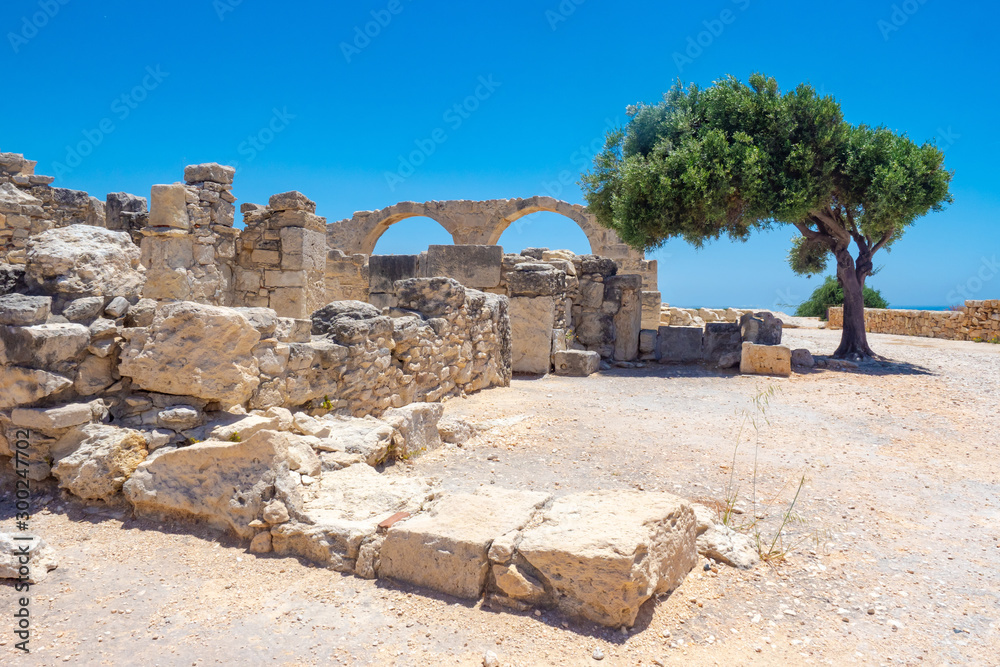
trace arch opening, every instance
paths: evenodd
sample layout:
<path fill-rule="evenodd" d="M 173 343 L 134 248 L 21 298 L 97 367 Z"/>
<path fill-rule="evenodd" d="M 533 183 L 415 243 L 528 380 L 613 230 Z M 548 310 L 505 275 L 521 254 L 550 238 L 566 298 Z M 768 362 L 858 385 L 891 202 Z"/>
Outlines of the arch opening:
<path fill-rule="evenodd" d="M 438 221 L 432 218 L 415 214 L 401 214 L 396 216 L 392 216 L 379 223 L 369 234 L 365 244 L 367 254 L 389 255 L 394 254 L 418 254 L 426 250 L 429 245 L 449 245 L 455 242 L 451 233 Z"/>
<path fill-rule="evenodd" d="M 594 253 L 593 241 L 577 221 L 558 212 L 542 210 L 535 210 L 506 219 L 504 228 L 496 232 L 496 237 L 492 242 L 502 246 L 505 252 L 517 253 L 527 247 L 546 247 L 552 249 L 566 249 L 580 255 Z"/>

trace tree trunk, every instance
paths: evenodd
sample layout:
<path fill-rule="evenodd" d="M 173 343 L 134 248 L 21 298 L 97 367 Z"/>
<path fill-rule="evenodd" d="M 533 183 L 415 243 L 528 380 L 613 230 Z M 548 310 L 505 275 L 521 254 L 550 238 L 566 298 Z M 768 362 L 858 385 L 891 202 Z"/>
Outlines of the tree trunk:
<path fill-rule="evenodd" d="M 841 342 L 834 354 L 834 358 L 857 360 L 875 356 L 868 345 L 865 325 L 863 288 L 864 289 L 865 274 L 856 270 L 854 260 L 846 250 L 837 255 L 838 263 L 837 275 L 844 292 L 843 325 Z"/>

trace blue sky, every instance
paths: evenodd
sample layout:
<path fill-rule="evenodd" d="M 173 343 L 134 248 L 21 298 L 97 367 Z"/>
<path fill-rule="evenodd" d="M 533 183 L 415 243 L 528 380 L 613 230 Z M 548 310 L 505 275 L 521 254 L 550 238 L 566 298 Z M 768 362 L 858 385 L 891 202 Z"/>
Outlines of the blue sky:
<path fill-rule="evenodd" d="M 39 161 L 38 173 L 58 176 L 56 185 L 86 190 L 99 197 L 119 189 L 147 196 L 151 184 L 180 180 L 185 164 L 210 161 L 240 164 L 234 191 L 241 201 L 263 203 L 272 193 L 299 189 L 318 202 L 318 212 L 332 221 L 404 200 L 481 199 L 547 194 L 582 204 L 577 180 L 611 124 L 624 122 L 626 104 L 658 101 L 676 77 L 706 85 L 728 73 L 742 78 L 759 69 L 789 88 L 805 80 L 841 101 L 847 119 L 906 131 L 915 141 L 935 140 L 944 148 L 956 202 L 946 212 L 920 219 L 891 253 L 877 259 L 884 269 L 870 281 L 894 305 L 943 305 L 967 298 L 1000 298 L 997 174 L 1000 59 L 993 35 L 1000 13 L 995 3 L 898 2 L 780 3 L 757 0 L 718 0 L 702 3 L 573 1 L 437 4 L 420 0 L 382 0 L 346 3 L 193 0 L 167 3 L 69 0 L 7 0 L 0 9 L 5 96 L 0 108 L 0 150 L 18 152 Z M 793 231 L 781 227 L 743 244 L 718 242 L 698 251 L 677 240 L 656 253 L 663 300 L 680 306 L 771 306 L 802 301 L 819 281 L 795 277 L 784 260 Z M 540 245 L 589 252 L 585 237 L 571 221 L 552 214 L 535 214 L 509 229 L 500 241 L 509 252 Z M 452 239 L 432 221 L 411 218 L 391 228 L 377 246 L 377 252 L 414 252 Z"/>

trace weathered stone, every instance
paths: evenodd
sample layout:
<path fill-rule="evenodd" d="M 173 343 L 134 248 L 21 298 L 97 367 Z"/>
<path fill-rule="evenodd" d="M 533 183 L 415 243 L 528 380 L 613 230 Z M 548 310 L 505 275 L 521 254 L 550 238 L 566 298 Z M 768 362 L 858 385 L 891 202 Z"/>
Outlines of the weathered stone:
<path fill-rule="evenodd" d="M 58 561 L 54 551 L 42 538 L 33 535 L 27 540 L 15 539 L 14 535 L 6 533 L 0 533 L 0 579 L 12 579 L 26 581 L 30 584 L 38 584 L 46 579 L 49 571 L 57 568 Z M 27 576 L 21 574 L 22 558 L 26 550 L 28 559 Z"/>
<path fill-rule="evenodd" d="M 742 346 L 742 354 L 740 368 L 740 373 L 749 374 L 778 375 L 788 377 L 791 373 L 791 353 L 788 347 L 777 345 L 759 345 L 745 341 Z"/>
<path fill-rule="evenodd" d="M 137 327 L 144 328 L 152 325 L 155 316 L 156 306 L 156 301 L 145 298 L 140 300 L 135 304 L 130 306 L 126 314 L 125 325 L 129 327 Z"/>
<path fill-rule="evenodd" d="M 177 431 L 181 431 L 191 429 L 201 425 L 204 416 L 195 408 L 187 405 L 175 405 L 161 411 L 157 415 L 157 423 L 161 426 Z"/>
<path fill-rule="evenodd" d="M 742 346 L 740 352 L 728 352 L 720 356 L 719 360 L 716 365 L 721 369 L 727 369 L 739 366 L 741 362 L 742 354 Z"/>
<path fill-rule="evenodd" d="M 92 418 L 92 405 L 85 403 L 76 403 L 52 408 L 34 409 L 17 408 L 12 411 L 11 416 L 12 423 L 17 426 L 45 431 L 65 429 L 90 422 Z"/>
<path fill-rule="evenodd" d="M 782 321 L 769 312 L 762 311 L 753 314 L 747 313 L 740 318 L 740 325 L 743 342 L 749 342 L 760 345 L 780 345 L 782 334 Z"/>
<path fill-rule="evenodd" d="M 147 330 L 136 330 L 122 351 L 119 372 L 143 389 L 167 394 L 195 396 L 199 398 L 219 401 L 229 406 L 246 402 L 259 384 L 257 363 L 251 352 L 261 336 L 247 318 L 234 310 L 189 302 L 165 304 L 157 310 L 153 323 Z"/>
<path fill-rule="evenodd" d="M 399 512 L 415 513 L 420 511 L 431 496 L 431 486 L 424 480 L 416 477 L 379 473 L 367 465 L 351 465 L 342 469 L 325 471 L 315 489 L 315 497 L 306 502 L 303 516 L 307 522 L 293 521 L 277 526 L 271 530 L 274 551 L 280 555 L 299 555 L 321 565 L 348 572 L 354 571 L 362 543 L 375 535 L 379 523 Z"/>
<path fill-rule="evenodd" d="M 113 359 L 109 357 L 110 353 L 110 348 L 105 355 L 89 355 L 79 364 L 74 386 L 75 391 L 82 396 L 91 396 L 111 386 L 115 382 L 114 373 L 115 364 Z M 109 347 L 114 346 L 114 341 L 108 339 Z M 93 348 L 94 344 L 87 348 Z"/>
<path fill-rule="evenodd" d="M 323 432 L 317 435 L 320 439 L 316 446 L 319 451 L 342 452 L 360 455 L 368 465 L 373 466 L 383 463 L 388 459 L 398 433 L 391 425 L 371 417 L 362 418 L 346 417 L 330 417 L 319 421 Z"/>
<path fill-rule="evenodd" d="M 441 317 L 456 312 L 462 308 L 466 300 L 466 289 L 458 281 L 448 278 L 437 277 L 433 278 L 418 278 L 399 281 L 393 286 L 401 308 L 419 311 L 429 318 Z"/>
<path fill-rule="evenodd" d="M 59 481 L 59 486 L 82 498 L 94 500 L 109 500 L 121 490 L 122 486 L 148 454 L 146 440 L 140 432 L 102 424 L 86 424 L 70 431 L 52 448 L 66 454 L 58 459 L 51 472 Z"/>
<path fill-rule="evenodd" d="M 70 301 L 63 310 L 62 316 L 71 322 L 91 322 L 99 317 L 105 305 L 105 297 L 83 297 Z"/>
<path fill-rule="evenodd" d="M 465 287 L 484 289 L 497 287 L 500 283 L 503 252 L 501 247 L 493 245 L 429 245 L 422 269 L 425 277 L 448 277 L 456 280 Z"/>
<path fill-rule="evenodd" d="M 620 307 L 613 317 L 615 329 L 614 352 L 614 359 L 618 361 L 628 361 L 635 360 L 638 355 L 638 342 L 642 319 L 640 290 L 641 286 L 641 276 L 628 274 L 609 277 L 605 282 L 605 295 L 606 301 L 613 294 L 613 300 L 620 303 Z"/>
<path fill-rule="evenodd" d="M 699 554 L 712 559 L 740 569 L 750 569 L 759 562 L 760 558 L 749 536 L 739 533 L 716 521 L 716 513 L 704 505 L 692 504 L 697 524 L 696 530 L 697 536 L 696 546 Z"/>
<path fill-rule="evenodd" d="M 369 259 L 369 288 L 371 292 L 390 294 L 394 292 L 396 281 L 414 278 L 421 276 L 420 255 L 372 255 Z"/>
<path fill-rule="evenodd" d="M 510 311 L 512 354 L 512 371 L 518 373 L 527 373 L 544 374 L 550 371 L 551 341 L 555 315 L 555 300 L 551 297 L 515 297 L 510 300 Z"/>
<path fill-rule="evenodd" d="M 535 604 L 543 601 L 545 596 L 544 586 L 539 581 L 522 569 L 515 563 L 504 565 L 493 565 L 493 575 L 496 588 L 507 597 L 529 604 Z"/>
<path fill-rule="evenodd" d="M 310 342 L 311 338 L 312 322 L 310 319 L 302 319 L 279 317 L 277 326 L 274 334 L 278 341 L 285 343 L 297 343 Z"/>
<path fill-rule="evenodd" d="M 115 319 L 119 318 L 125 315 L 129 309 L 130 305 L 128 301 L 123 297 L 117 295 L 105 309 L 105 313 L 112 318 Z"/>
<path fill-rule="evenodd" d="M 185 167 L 184 174 L 185 181 L 190 184 L 208 181 L 224 185 L 228 185 L 233 183 L 236 170 L 235 167 L 221 165 L 217 163 L 204 163 L 206 164 L 190 165 Z"/>
<path fill-rule="evenodd" d="M 264 507 L 261 516 L 264 521 L 273 526 L 289 521 L 290 517 L 288 510 L 285 504 L 279 500 L 273 500 Z"/>
<path fill-rule="evenodd" d="M 289 441 L 279 436 L 288 435 L 270 431 L 262 431 L 241 442 L 223 442 L 207 441 L 161 453 L 143 462 L 123 487 L 124 493 L 140 516 L 179 516 L 203 520 L 213 527 L 230 530 L 242 538 L 251 538 L 256 532 L 249 524 L 258 518 L 265 504 L 274 497 L 276 485 L 291 484 L 288 480 Z"/>
<path fill-rule="evenodd" d="M 322 336 L 337 332 L 346 320 L 366 320 L 382 316 L 380 311 L 369 303 L 353 300 L 333 302 L 314 312 L 311 317 L 312 321 L 312 335 Z"/>
<path fill-rule="evenodd" d="M 89 329 L 81 324 L 61 323 L 55 323 L 23 327 L 0 327 L 0 337 L 8 363 L 62 370 L 54 367 L 63 363 L 81 359 L 90 341 Z"/>
<path fill-rule="evenodd" d="M 476 428 L 463 419 L 455 418 L 443 418 L 438 422 L 437 427 L 439 435 L 442 441 L 449 444 L 462 445 L 474 436 L 476 432 Z"/>
<path fill-rule="evenodd" d="M 550 497 L 543 493 L 494 488 L 481 488 L 475 494 L 449 494 L 439 500 L 425 513 L 390 527 L 381 550 L 379 576 L 408 582 L 467 599 L 477 599 L 482 594 L 489 566 L 488 549 L 493 539 L 510 531 L 522 528 Z"/>
<path fill-rule="evenodd" d="M 517 551 L 535 570 L 559 609 L 565 613 L 583 617 L 606 626 L 632 626 L 640 606 L 653 595 L 667 592 L 677 587 L 697 561 L 695 515 L 688 502 L 670 494 L 615 490 L 569 494 L 557 499 L 542 514 L 541 523 L 525 529 Z"/>
<path fill-rule="evenodd" d="M 178 183 L 169 185 L 153 185 L 151 189 L 151 207 L 149 219 L 149 226 L 186 230 L 191 226 L 187 205 L 187 191 L 183 184 Z"/>
<path fill-rule="evenodd" d="M 254 536 L 249 546 L 250 553 L 261 554 L 271 553 L 272 549 L 272 538 L 270 532 L 261 532 Z"/>
<path fill-rule="evenodd" d="M 283 211 L 287 210 L 300 211 L 305 211 L 309 213 L 315 213 L 317 204 L 300 192 L 296 191 L 290 191 L 283 193 L 277 194 L 270 196 L 268 207 L 274 211 Z"/>
<path fill-rule="evenodd" d="M 444 406 L 439 403 L 414 403 L 400 408 L 393 408 L 384 412 L 380 419 L 399 431 L 401 443 L 397 443 L 394 449 L 394 456 L 405 459 L 421 452 L 436 449 L 442 444 L 437 426 L 443 414 Z"/>
<path fill-rule="evenodd" d="M 601 357 L 597 352 L 573 350 L 555 352 L 554 359 L 555 375 L 578 377 L 586 377 L 598 371 L 600 366 Z"/>
<path fill-rule="evenodd" d="M 700 361 L 703 357 L 703 331 L 701 327 L 668 326 L 659 328 L 659 340 L 660 348 L 659 355 L 661 363 L 675 362 L 688 363 Z"/>
<path fill-rule="evenodd" d="M 541 265 L 547 270 L 530 270 L 536 265 L 528 264 L 520 264 L 515 271 L 509 272 L 507 276 L 508 294 L 512 297 L 525 297 L 554 296 L 563 294 L 566 290 L 566 272 L 555 270 L 549 265 Z"/>
<path fill-rule="evenodd" d="M 271 308 L 250 308 L 238 307 L 233 309 L 244 315 L 253 327 L 260 335 L 261 339 L 273 338 L 279 323 L 277 314 Z"/>
<path fill-rule="evenodd" d="M 214 426 L 209 435 L 210 439 L 221 441 L 241 441 L 249 438 L 259 431 L 268 430 L 280 430 L 281 423 L 279 417 L 269 417 L 255 414 L 243 416 L 229 423 Z"/>
<path fill-rule="evenodd" d="M 741 332 L 739 323 L 719 322 L 706 323 L 704 330 L 703 348 L 705 360 L 710 363 L 718 363 L 724 355 L 740 354 L 742 347 Z"/>
<path fill-rule="evenodd" d="M 47 296 L 28 296 L 21 294 L 6 294 L 0 297 L 0 325 L 29 326 L 45 323 L 51 312 L 52 298 Z"/>
<path fill-rule="evenodd" d="M 29 405 L 41 399 L 57 393 L 72 386 L 73 382 L 65 377 L 44 371 L 24 368 L 15 366 L 0 365 L 0 386 L 3 390 L 0 394 L 0 409 L 6 409 L 22 405 Z"/>
<path fill-rule="evenodd" d="M 113 296 L 138 297 L 145 281 L 144 269 L 140 264 L 140 250 L 133 243 L 128 234 L 85 225 L 71 225 L 67 227 L 51 229 L 29 239 L 27 243 L 26 263 L 26 278 L 29 284 L 50 294 L 62 294 L 74 296 Z"/>
<path fill-rule="evenodd" d="M 791 351 L 791 365 L 796 367 L 805 368 L 813 368 L 815 365 L 815 361 L 812 354 L 808 349 L 800 348 Z"/>
<path fill-rule="evenodd" d="M 655 329 L 642 329 L 639 334 L 639 346 L 638 348 L 640 356 L 651 355 L 655 355 L 657 351 L 657 341 L 658 331 Z"/>

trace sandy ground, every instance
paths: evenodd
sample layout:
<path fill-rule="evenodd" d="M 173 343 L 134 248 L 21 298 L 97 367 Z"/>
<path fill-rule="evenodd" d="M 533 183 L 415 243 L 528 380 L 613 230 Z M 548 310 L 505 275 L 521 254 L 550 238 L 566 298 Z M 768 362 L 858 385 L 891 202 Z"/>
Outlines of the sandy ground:
<path fill-rule="evenodd" d="M 439 478 L 446 489 L 467 489 L 490 484 L 563 493 L 596 488 L 663 490 L 706 502 L 723 503 L 735 487 L 743 523 L 757 514 L 761 541 L 770 545 L 803 476 L 806 480 L 775 550 L 786 552 L 785 560 L 744 572 L 721 566 L 706 571 L 704 560 L 673 595 L 646 603 L 635 627 L 622 633 L 548 613 L 510 613 L 388 582 L 371 582 L 317 568 L 292 558 L 250 556 L 244 545 L 185 523 L 165 525 L 132 519 L 127 508 L 88 509 L 50 488 L 35 491 L 39 510 L 31 525 L 59 551 L 60 567 L 32 591 L 32 654 L 26 657 L 14 650 L 12 613 L 18 596 L 10 585 L 0 586 L 0 660 L 1 664 L 146 665 L 480 665 L 486 649 L 513 665 L 1000 664 L 1000 346 L 875 335 L 871 346 L 893 362 L 867 364 L 854 371 L 817 370 L 786 379 L 751 377 L 686 365 L 611 370 L 589 378 L 517 378 L 509 389 L 495 389 L 448 402 L 445 415 L 461 417 L 485 429 L 466 445 L 433 451 L 385 474 L 421 474 Z M 837 345 L 838 331 L 786 330 L 785 343 L 827 354 Z M 12 484 L 6 476 L 0 495 L 0 528 L 10 530 Z M 761 418 L 751 399 L 771 387 L 775 392 Z M 745 413 L 757 415 L 758 428 L 746 427 L 736 448 Z"/>

